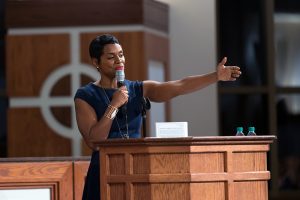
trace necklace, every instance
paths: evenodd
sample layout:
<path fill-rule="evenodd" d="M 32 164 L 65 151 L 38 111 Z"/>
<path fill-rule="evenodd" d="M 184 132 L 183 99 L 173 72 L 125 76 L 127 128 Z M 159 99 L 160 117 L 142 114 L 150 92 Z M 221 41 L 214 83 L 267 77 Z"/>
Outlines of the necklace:
<path fill-rule="evenodd" d="M 127 113 L 125 113 L 126 127 L 126 133 L 122 133 L 117 117 L 117 116 L 115 117 L 116 121 L 119 131 L 120 134 L 123 139 L 129 139 L 128 128 L 128 124 Z M 106 93 L 106 92 L 102 86 L 100 84 L 100 87 L 102 90 L 105 96 L 107 101 L 107 105 L 111 104 L 110 103 L 110 101 L 107 94 Z"/>

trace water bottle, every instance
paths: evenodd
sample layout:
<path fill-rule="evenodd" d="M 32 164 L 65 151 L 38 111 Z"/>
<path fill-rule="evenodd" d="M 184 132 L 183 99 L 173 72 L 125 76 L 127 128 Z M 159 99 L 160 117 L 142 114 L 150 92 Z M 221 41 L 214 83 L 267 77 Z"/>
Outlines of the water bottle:
<path fill-rule="evenodd" d="M 236 132 L 236 136 L 244 136 L 243 129 L 243 127 L 237 127 Z"/>
<path fill-rule="evenodd" d="M 248 132 L 247 136 L 256 136 L 255 129 L 255 127 L 248 127 Z"/>

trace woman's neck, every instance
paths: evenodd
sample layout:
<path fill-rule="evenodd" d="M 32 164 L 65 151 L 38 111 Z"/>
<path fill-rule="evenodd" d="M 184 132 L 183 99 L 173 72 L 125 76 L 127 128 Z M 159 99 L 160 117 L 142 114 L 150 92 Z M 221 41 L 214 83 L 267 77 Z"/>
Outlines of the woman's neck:
<path fill-rule="evenodd" d="M 110 80 L 106 79 L 108 80 L 104 79 L 103 79 L 96 81 L 96 84 L 100 86 L 100 87 L 107 88 L 117 88 L 117 84 L 115 80 L 115 79 Z"/>

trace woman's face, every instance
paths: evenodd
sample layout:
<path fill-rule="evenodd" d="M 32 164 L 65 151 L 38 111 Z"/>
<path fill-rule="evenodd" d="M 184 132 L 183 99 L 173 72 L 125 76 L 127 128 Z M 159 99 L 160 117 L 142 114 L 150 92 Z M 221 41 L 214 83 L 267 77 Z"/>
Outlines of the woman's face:
<path fill-rule="evenodd" d="M 99 66 L 101 70 L 101 73 L 110 77 L 113 78 L 115 77 L 115 69 L 117 66 L 121 66 L 124 67 L 125 63 L 125 59 L 122 48 L 119 44 L 108 44 L 104 46 L 103 53 L 100 58 L 100 61 Z"/>

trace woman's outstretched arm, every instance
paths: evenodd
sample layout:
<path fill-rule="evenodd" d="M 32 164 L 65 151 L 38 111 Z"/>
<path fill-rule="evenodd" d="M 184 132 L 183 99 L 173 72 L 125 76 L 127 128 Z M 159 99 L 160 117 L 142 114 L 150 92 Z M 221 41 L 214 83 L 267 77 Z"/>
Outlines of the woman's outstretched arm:
<path fill-rule="evenodd" d="M 211 73 L 186 77 L 182 79 L 173 81 L 164 82 L 160 82 L 148 80 L 143 82 L 143 95 L 148 98 L 152 101 L 156 102 L 160 102 L 167 101 L 177 96 L 186 94 L 194 92 L 199 90 L 205 87 L 218 81 L 235 81 L 241 74 L 240 68 L 236 66 L 224 66 L 228 58 L 224 57 L 217 67 L 217 71 Z"/>

